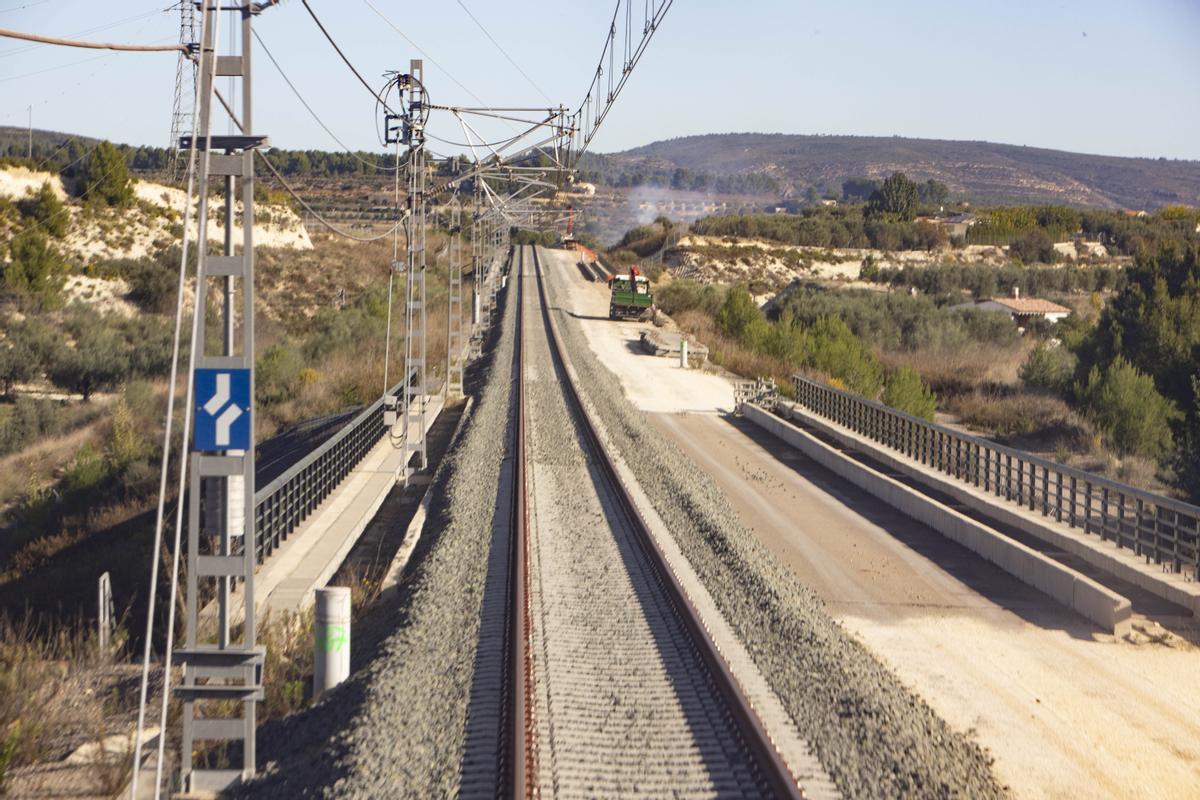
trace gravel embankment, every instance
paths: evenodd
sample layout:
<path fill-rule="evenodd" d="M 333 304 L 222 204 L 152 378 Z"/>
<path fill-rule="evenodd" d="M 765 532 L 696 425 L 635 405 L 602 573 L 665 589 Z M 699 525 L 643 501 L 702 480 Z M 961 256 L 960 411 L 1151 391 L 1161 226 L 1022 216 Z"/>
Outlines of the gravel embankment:
<path fill-rule="evenodd" d="M 513 380 L 514 304 L 505 302 L 502 328 L 477 403 L 456 444 L 439 467 L 430 490 L 435 493 L 431 507 L 441 512 L 428 523 L 396 603 L 375 608 L 352 632 L 356 668 L 352 678 L 310 709 L 264 727 L 258 735 L 260 775 L 243 793 L 253 797 L 422 798 L 494 794 L 504 642 L 487 631 L 503 631 L 504 594 L 506 590 L 508 482 L 500 480 L 510 433 Z"/>
<path fill-rule="evenodd" d="M 613 441 L 709 590 L 844 796 L 856 798 L 907 797 L 1005 797 L 992 773 L 988 756 L 974 741 L 954 731 L 883 664 L 828 615 L 821 601 L 745 530 L 715 484 L 642 416 L 624 397 L 617 377 L 595 359 L 576 320 L 557 306 L 556 282 L 566 279 L 547 268 L 548 291 L 561 334 L 584 391 Z"/>

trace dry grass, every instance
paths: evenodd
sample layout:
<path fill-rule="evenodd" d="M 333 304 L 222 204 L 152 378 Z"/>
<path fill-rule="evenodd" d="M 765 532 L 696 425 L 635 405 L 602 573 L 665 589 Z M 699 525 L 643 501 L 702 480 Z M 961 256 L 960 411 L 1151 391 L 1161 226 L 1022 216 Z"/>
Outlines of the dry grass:
<path fill-rule="evenodd" d="M 122 786 L 130 764 L 129 753 L 108 743 L 107 748 L 101 746 L 108 737 L 127 734 L 136 713 L 138 667 L 119 663 L 123 656 L 123 635 L 117 636 L 118 645 L 109 653 L 100 652 L 93 630 L 80 624 L 61 627 L 49 634 L 27 618 L 16 622 L 0 616 L 0 794 L 4 794 L 6 782 L 37 780 L 37 773 L 29 765 L 59 761 L 82 746 L 90 745 L 98 752 L 83 772 L 88 789 L 103 794 L 113 794 Z"/>
<path fill-rule="evenodd" d="M 314 661 L 314 610 L 310 609 L 298 614 L 285 614 L 268 618 L 261 626 L 258 644 L 265 645 L 267 654 L 264 669 L 265 700 L 260 707 L 258 720 L 260 725 L 303 708 L 311 701 Z"/>
<path fill-rule="evenodd" d="M 1020 441 L 1028 448 L 1044 451 L 1065 448 L 1071 452 L 1091 452 L 1097 439 L 1090 425 L 1060 398 L 1042 393 L 1016 389 L 976 388 L 968 392 L 948 397 L 942 404 L 945 411 L 956 416 L 963 424 L 1005 441 L 1013 442 Z"/>
<path fill-rule="evenodd" d="M 271 248 L 256 248 L 256 288 L 258 292 L 260 313 L 268 320 L 280 323 L 285 329 L 295 331 L 322 309 L 336 308 L 341 301 L 352 303 L 364 294 L 387 285 L 389 266 L 393 259 L 393 243 L 390 236 L 373 242 L 356 242 L 314 230 L 310 234 L 313 244 L 312 251 Z M 435 256 L 447 242 L 444 234 L 430 231 L 427 237 L 428 278 L 431 285 L 437 275 L 444 281 L 447 255 Z M 464 239 L 463 255 L 470 256 L 469 242 Z M 400 236 L 400 259 L 404 259 L 404 238 Z"/>
<path fill-rule="evenodd" d="M 973 392 L 982 386 L 1015 386 L 1019 381 L 1017 372 L 1037 343 L 1029 336 L 1015 346 L 979 342 L 948 350 L 939 349 L 916 351 L 887 351 L 879 354 L 880 360 L 889 371 L 908 366 L 915 369 L 940 397 Z"/>
<path fill-rule="evenodd" d="M 112 397 L 88 404 L 78 404 L 79 426 L 60 436 L 42 438 L 19 452 L 0 458 L 0 514 L 8 510 L 11 503 L 29 490 L 31 483 L 39 485 L 65 467 L 84 444 L 97 441 L 102 428 L 107 421 L 106 409 Z"/>
<path fill-rule="evenodd" d="M 709 348 L 709 362 L 745 378 L 772 377 L 784 394 L 791 394 L 791 376 L 798 370 L 786 361 L 766 355 L 756 353 L 736 341 L 725 336 L 718 330 L 713 319 L 702 311 L 688 310 L 673 318 L 681 330 L 693 335 Z"/>
<path fill-rule="evenodd" d="M 299 342 L 308 333 L 307 324 L 316 314 L 342 304 L 350 305 L 373 291 L 385 290 L 393 254 L 390 238 L 370 243 L 349 242 L 333 236 L 313 236 L 314 250 L 302 253 L 266 250 L 260 258 L 259 289 L 264 310 L 260 320 L 259 351 L 274 343 Z M 284 426 L 377 399 L 384 387 L 385 325 L 382 321 L 350 351 L 333 352 L 320 363 L 309 364 L 301 389 L 293 396 L 259 414 L 257 434 L 262 439 Z M 429 267 L 426 274 L 427 318 L 427 359 L 430 385 L 436 385 L 444 378 L 447 347 L 447 254 L 436 255 L 445 244 L 446 236 L 430 232 L 428 239 Z M 395 384 L 402 376 L 405 349 L 403 311 L 404 274 L 397 274 L 394 287 L 392 332 L 387 383 Z"/>

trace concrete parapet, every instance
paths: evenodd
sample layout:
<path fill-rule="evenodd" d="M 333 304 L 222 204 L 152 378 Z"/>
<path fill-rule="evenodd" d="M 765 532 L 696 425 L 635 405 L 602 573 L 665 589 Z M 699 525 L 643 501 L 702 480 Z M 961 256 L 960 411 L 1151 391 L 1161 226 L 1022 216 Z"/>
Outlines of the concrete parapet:
<path fill-rule="evenodd" d="M 1129 631 L 1132 608 L 1129 600 L 1086 576 L 900 482 L 848 456 L 787 421 L 753 404 L 747 404 L 742 408 L 746 418 L 799 450 L 824 467 L 884 501 L 901 512 L 971 550 L 1028 585 L 1038 590 L 1112 634 L 1122 636 Z"/>
<path fill-rule="evenodd" d="M 795 406 L 783 409 L 787 415 L 829 436 L 847 447 L 866 454 L 895 471 L 947 495 L 966 506 L 1080 559 L 1084 562 L 1152 594 L 1189 610 L 1194 615 L 1200 615 L 1200 583 L 1188 580 L 1184 575 L 1170 572 L 1135 555 L 1131 550 L 1118 548 L 1111 542 L 1061 523 L 1034 510 L 997 498 L 978 488 L 920 464 L 828 420 Z"/>

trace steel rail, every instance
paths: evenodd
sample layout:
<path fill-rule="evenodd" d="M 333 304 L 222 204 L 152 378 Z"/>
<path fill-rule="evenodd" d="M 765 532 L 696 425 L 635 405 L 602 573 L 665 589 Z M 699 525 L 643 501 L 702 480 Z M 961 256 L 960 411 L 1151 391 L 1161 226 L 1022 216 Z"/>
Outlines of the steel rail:
<path fill-rule="evenodd" d="M 533 736 L 531 705 L 532 665 L 528 646 L 531 623 L 528 600 L 528 538 L 526 415 L 526 404 L 524 358 L 524 280 L 518 277 L 514 359 L 517 369 L 516 389 L 517 403 L 514 431 L 513 452 L 511 567 L 512 582 L 509 635 L 511 660 L 510 669 L 511 686 L 509 691 L 511 722 L 509 734 L 511 796 L 515 798 L 531 797 L 534 783 Z M 523 274 L 523 248 L 514 248 L 512 259 L 521 253 L 518 276 Z"/>
<path fill-rule="evenodd" d="M 597 459 L 601 470 L 636 534 L 661 586 L 690 637 L 737 725 L 743 742 L 755 760 L 774 798 L 801 798 L 805 795 L 775 746 L 763 722 L 743 692 L 740 684 L 709 634 L 699 613 L 668 563 L 629 489 L 621 478 L 615 462 L 603 443 L 594 420 L 583 403 L 581 393 L 565 355 L 566 351 L 552 315 L 537 248 L 532 247 L 533 263 L 543 319 L 547 329 L 552 357 L 566 378 L 563 385 L 568 406 L 572 408 L 587 442 Z M 525 274 L 523 269 L 518 276 L 519 292 L 524 293 Z M 536 778 L 531 772 L 525 780 L 525 787 L 534 787 Z M 530 631 L 527 627 L 521 638 L 526 641 Z M 532 759 L 526 759 L 526 766 L 532 765 Z M 525 711 L 524 716 L 527 722 L 531 716 Z"/>

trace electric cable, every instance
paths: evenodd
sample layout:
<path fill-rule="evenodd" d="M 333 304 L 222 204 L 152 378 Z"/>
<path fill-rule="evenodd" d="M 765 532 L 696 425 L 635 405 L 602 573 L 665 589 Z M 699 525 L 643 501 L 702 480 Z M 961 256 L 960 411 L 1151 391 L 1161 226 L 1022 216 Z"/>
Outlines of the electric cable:
<path fill-rule="evenodd" d="M 391 113 L 397 113 L 388 106 L 379 92 L 372 88 L 338 45 L 306 0 L 302 0 L 302 4 L 327 40 L 342 60 L 364 87 Z"/>
<path fill-rule="evenodd" d="M 183 44 L 165 45 L 143 45 L 96 42 L 58 38 L 23 32 L 5 28 L 0 28 L 0 37 L 15 39 L 53 45 L 89 49 L 100 49 L 124 52 L 168 52 L 177 51 L 188 52 L 188 48 Z"/>
<path fill-rule="evenodd" d="M 337 144 L 341 146 L 345 152 L 359 162 L 378 171 L 392 171 L 392 167 L 387 167 L 378 162 L 369 161 L 360 156 L 352 150 L 329 128 L 301 94 L 282 68 L 256 30 L 252 29 L 252 34 L 280 75 L 300 102 L 314 119 Z"/>
<path fill-rule="evenodd" d="M 0 13 L 9 13 L 9 12 L 27 9 L 36 6 L 44 4 L 50 0 L 35 0 L 35 2 L 27 3 L 23 5 L 8 7 L 10 8 L 0 9 Z"/>
<path fill-rule="evenodd" d="M 96 61 L 112 58 L 116 53 L 110 53 L 102 55 L 94 56 L 75 61 L 43 68 L 29 72 L 0 78 L 0 83 L 5 83 L 16 80 L 20 80 L 58 70 Z"/>
<path fill-rule="evenodd" d="M 362 0 L 366 5 L 390 27 L 434 66 L 441 71 L 465 92 L 482 105 L 486 105 L 480 98 L 455 77 L 398 27 L 393 23 L 369 0 Z M 304 0 L 306 7 L 308 0 Z"/>
<path fill-rule="evenodd" d="M 499 51 L 509 62 L 525 79 L 548 103 L 554 104 L 546 93 L 542 90 L 505 50 L 486 28 L 467 7 L 462 0 L 457 0 L 458 4 L 477 26 Z"/>
<path fill-rule="evenodd" d="M 342 230 L 327 220 L 308 204 L 283 177 L 274 166 L 261 151 L 255 149 L 256 153 L 287 192 L 295 199 L 321 224 L 335 234 L 358 242 L 370 242 L 379 240 L 389 235 L 402 224 L 403 218 L 392 228 L 379 235 L 370 237 L 359 237 Z"/>
<path fill-rule="evenodd" d="M 506 145 L 514 141 L 513 137 L 492 142 L 466 143 L 451 141 L 427 132 L 426 136 L 444 144 L 449 146 L 464 147 L 485 147 L 492 148 Z"/>
<path fill-rule="evenodd" d="M 148 699 L 149 667 L 154 625 L 154 610 L 157 593 L 158 566 L 165 522 L 165 508 L 170 459 L 170 445 L 174 414 L 186 286 L 191 212 L 199 136 L 193 136 L 189 150 L 187 187 L 184 199 L 182 240 L 170 379 L 168 386 L 168 405 L 160 473 L 160 488 L 156 514 L 154 549 L 151 570 L 151 584 L 148 599 L 147 624 L 139 699 L 139 710 L 130 788 L 130 800 L 136 800 L 140 773 L 141 747 Z M 191 414 L 187 411 L 192 405 L 199 322 L 202 310 L 194 309 L 181 448 L 169 601 L 166 645 L 164 657 L 160 722 L 155 777 L 154 799 L 159 799 L 164 760 L 172 649 L 180 556 L 183 500 L 187 469 L 186 451 L 190 434 Z M 207 187 L 200 187 L 197 200 L 202 224 L 198 226 L 197 237 L 202 248 L 206 239 Z M 209 141 L 210 130 L 203 131 L 205 143 L 202 169 L 207 176 L 210 153 Z M 191 127 L 193 131 L 198 129 L 200 102 L 193 102 Z M 217 58 L 210 58 L 209 87 L 215 80 Z M 219 26 L 215 26 L 213 37 L 214 53 L 219 45 Z"/>
<path fill-rule="evenodd" d="M 124 18 L 113 22 L 83 30 L 72 34 L 72 38 L 86 36 L 115 28 L 134 22 L 147 19 L 171 10 L 157 8 L 148 12 Z M 16 55 L 38 49 L 45 46 L 45 43 L 36 43 L 26 46 L 0 51 L 0 58 Z"/>

